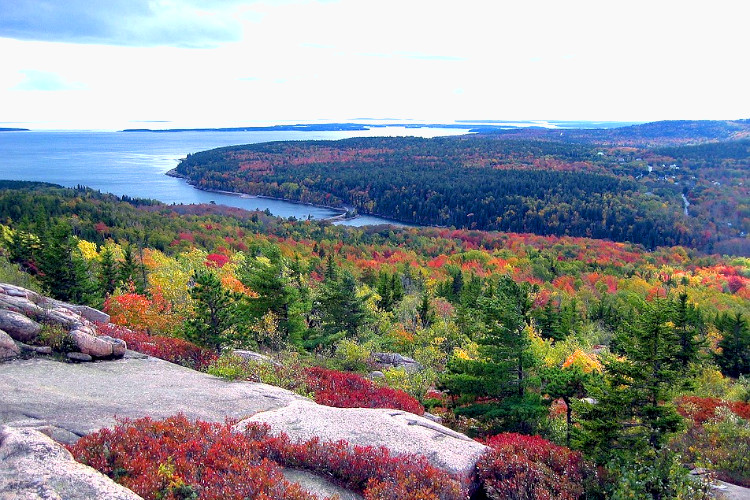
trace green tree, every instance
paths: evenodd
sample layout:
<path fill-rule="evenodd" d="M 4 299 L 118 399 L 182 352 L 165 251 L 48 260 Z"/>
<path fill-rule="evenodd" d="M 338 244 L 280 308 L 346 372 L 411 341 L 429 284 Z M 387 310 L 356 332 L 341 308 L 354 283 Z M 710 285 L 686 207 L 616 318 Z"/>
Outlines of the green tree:
<path fill-rule="evenodd" d="M 300 346 L 302 342 L 302 337 L 305 327 L 304 312 L 303 308 L 304 302 L 300 301 L 300 290 L 295 286 L 294 273 L 290 269 L 279 248 L 273 244 L 255 249 L 257 256 L 247 258 L 244 263 L 238 270 L 238 277 L 243 284 L 255 292 L 257 296 L 247 299 L 243 307 L 245 316 L 250 320 L 259 321 L 267 312 L 272 312 L 279 322 L 279 328 L 286 340 L 292 344 Z"/>
<path fill-rule="evenodd" d="M 231 293 L 222 287 L 220 279 L 211 270 L 197 270 L 193 276 L 193 285 L 190 291 L 190 295 L 194 302 L 194 310 L 193 314 L 186 324 L 185 335 L 187 339 L 199 345 L 218 350 L 230 339 L 232 329 L 237 320 L 235 303 Z"/>
<path fill-rule="evenodd" d="M 687 303 L 687 293 L 681 293 L 673 305 L 673 322 L 679 348 L 677 354 L 678 359 L 683 369 L 686 373 L 690 369 L 690 365 L 693 361 L 697 360 L 700 350 L 703 345 L 700 335 L 703 325 L 702 316 L 696 307 Z"/>
<path fill-rule="evenodd" d="M 453 358 L 449 363 L 447 372 L 441 379 L 441 384 L 457 397 L 460 405 L 454 410 L 457 414 L 478 418 L 491 427 L 493 431 L 510 430 L 525 432 L 533 431 L 545 410 L 538 390 L 528 390 L 540 383 L 533 370 L 538 363 L 531 350 L 531 340 L 528 330 L 532 303 L 529 284 L 518 284 L 506 276 L 499 281 L 494 294 L 478 298 L 480 331 L 476 339 L 479 355 L 478 359 L 465 359 Z"/>
<path fill-rule="evenodd" d="M 684 374 L 679 356 L 680 348 L 675 330 L 671 324 L 670 304 L 664 300 L 657 300 L 643 305 L 643 310 L 617 333 L 617 344 L 621 352 L 603 359 L 604 371 L 603 378 L 587 388 L 596 404 L 582 405 L 580 420 L 582 428 L 580 447 L 599 463 L 603 464 L 619 455 L 633 456 L 637 454 L 661 449 L 671 434 L 680 428 L 681 418 L 671 402 L 675 388 Z"/>
<path fill-rule="evenodd" d="M 722 373 L 728 376 L 736 378 L 742 375 L 750 374 L 750 330 L 747 319 L 743 318 L 742 313 L 737 313 L 734 315 L 725 315 L 720 317 L 717 322 L 717 326 L 723 335 L 717 346 L 722 350 L 716 357 L 716 361 L 721 369 Z"/>
<path fill-rule="evenodd" d="M 543 392 L 547 394 L 551 400 L 562 399 L 566 406 L 566 446 L 570 447 L 571 443 L 571 432 L 573 424 L 573 415 L 574 403 L 586 396 L 586 387 L 594 374 L 585 372 L 580 366 L 574 365 L 567 367 L 551 367 L 544 369 L 542 373 L 543 387 Z"/>
<path fill-rule="evenodd" d="M 94 296 L 94 285 L 89 275 L 87 265 L 76 246 L 76 239 L 71 235 L 72 229 L 69 223 L 62 220 L 55 223 L 41 239 L 41 246 L 39 262 L 40 280 L 53 298 L 74 303 L 95 303 Z"/>
<path fill-rule="evenodd" d="M 353 338 L 358 335 L 360 327 L 364 325 L 368 315 L 364 305 L 369 296 L 359 296 L 356 281 L 353 275 L 348 271 L 339 272 L 338 270 L 333 269 L 326 273 L 327 277 L 322 286 L 316 302 L 320 317 L 320 326 L 317 332 L 311 332 L 311 336 L 304 345 L 309 348 L 324 345 L 329 345 L 343 338 Z"/>
<path fill-rule="evenodd" d="M 100 253 L 98 280 L 99 288 L 103 295 L 107 296 L 113 293 L 117 286 L 119 281 L 119 271 L 112 252 L 110 248 L 104 247 Z"/>

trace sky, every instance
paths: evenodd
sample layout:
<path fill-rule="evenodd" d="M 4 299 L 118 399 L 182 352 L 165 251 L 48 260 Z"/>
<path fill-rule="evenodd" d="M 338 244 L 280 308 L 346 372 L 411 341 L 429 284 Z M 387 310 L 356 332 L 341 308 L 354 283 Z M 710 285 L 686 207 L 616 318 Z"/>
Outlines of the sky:
<path fill-rule="evenodd" d="M 750 17 L 749 0 L 279 0 L 0 0 L 0 127 L 16 126 L 37 129 L 95 129 L 246 126 L 263 124 L 356 121 L 366 119 L 449 123 L 455 120 L 555 120 L 650 121 L 668 119 L 750 119 L 747 22 Z"/>

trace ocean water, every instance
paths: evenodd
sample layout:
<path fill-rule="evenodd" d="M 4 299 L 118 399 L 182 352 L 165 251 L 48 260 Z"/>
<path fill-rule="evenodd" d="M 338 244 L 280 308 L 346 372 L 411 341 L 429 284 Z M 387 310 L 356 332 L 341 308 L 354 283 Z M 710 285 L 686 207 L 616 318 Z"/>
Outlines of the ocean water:
<path fill-rule="evenodd" d="M 335 210 L 265 198 L 208 192 L 195 189 L 183 180 L 165 175 L 171 169 L 187 154 L 223 146 L 285 140 L 332 140 L 352 137 L 393 135 L 430 137 L 440 135 L 454 135 L 468 132 L 458 129 L 388 127 L 361 131 L 312 132 L 292 131 L 216 132 L 126 132 L 54 131 L 0 132 L 0 179 L 38 181 L 48 182 L 73 187 L 80 184 L 103 192 L 157 200 L 170 204 L 215 203 L 252 210 L 268 210 L 276 216 L 303 218 L 326 218 L 339 214 Z M 349 221 L 350 226 L 390 222 L 369 216 L 359 220 Z"/>

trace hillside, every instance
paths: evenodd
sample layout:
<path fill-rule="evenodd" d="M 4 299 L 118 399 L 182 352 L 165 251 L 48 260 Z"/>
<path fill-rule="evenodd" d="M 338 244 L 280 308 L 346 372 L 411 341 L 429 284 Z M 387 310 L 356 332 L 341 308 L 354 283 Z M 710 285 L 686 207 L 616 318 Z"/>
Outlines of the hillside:
<path fill-rule="evenodd" d="M 188 155 L 173 172 L 201 189 L 233 191 L 334 206 L 349 206 L 364 214 L 375 214 L 414 224 L 554 235 L 584 236 L 644 244 L 649 249 L 665 245 L 685 245 L 710 251 L 714 249 L 747 255 L 750 226 L 747 210 L 750 195 L 744 181 L 750 169 L 750 143 L 746 121 L 730 122 L 662 122 L 611 129 L 509 131 L 495 134 L 427 139 L 403 138 L 366 138 L 331 141 L 284 142 L 229 147 Z M 707 142 L 711 144 L 681 145 Z"/>
<path fill-rule="evenodd" d="M 543 476 L 543 483 L 521 482 L 556 499 L 631 492 L 627 478 L 657 454 L 666 466 L 646 473 L 670 489 L 692 486 L 684 466 L 710 467 L 724 479 L 750 485 L 743 461 L 749 412 L 747 378 L 750 373 L 750 275 L 747 258 L 706 253 L 681 246 L 646 249 L 643 245 L 589 238 L 441 228 L 341 227 L 322 221 L 286 220 L 214 205 L 174 206 L 89 191 L 15 182 L 0 191 L 0 279 L 49 294 L 58 300 L 102 308 L 115 324 L 97 327 L 115 343 L 229 380 L 269 382 L 314 399 L 319 406 L 389 408 L 386 413 L 436 414 L 450 430 L 481 439 L 490 447 L 480 479 L 486 491 L 504 499 L 502 474 L 515 474 L 519 460 Z M 262 433 L 259 445 L 228 435 L 229 428 L 169 420 L 139 421 L 115 435 L 95 434 L 76 449 L 88 460 L 99 461 L 102 441 L 110 447 L 143 439 L 176 458 L 185 447 L 161 444 L 173 431 L 218 440 L 223 451 L 233 446 L 282 446 L 278 453 L 303 453 Z M 136 468 L 127 479 L 155 496 L 168 454 L 130 457 L 124 444 L 122 460 Z M 174 397 L 143 393 L 142 398 L 175 410 L 191 399 L 176 385 Z M 418 473 L 418 481 L 431 491 L 446 483 L 438 475 Z M 41 324 L 45 338 L 68 350 L 61 331 Z M 179 458 L 180 477 L 202 477 L 191 460 Z M 262 352 L 266 363 L 235 354 L 234 349 Z M 689 157 L 699 163 L 711 150 L 695 149 Z M 27 308 L 43 319 L 47 308 L 31 304 Z M 364 491 L 365 476 L 358 475 L 355 491 Z M 409 498 L 404 492 L 374 498 Z M 286 422 L 289 414 L 268 412 Z M 246 483 L 225 479 L 241 489 Z M 587 475 L 606 470 L 607 477 Z M 380 435 L 374 423 L 367 430 Z"/>

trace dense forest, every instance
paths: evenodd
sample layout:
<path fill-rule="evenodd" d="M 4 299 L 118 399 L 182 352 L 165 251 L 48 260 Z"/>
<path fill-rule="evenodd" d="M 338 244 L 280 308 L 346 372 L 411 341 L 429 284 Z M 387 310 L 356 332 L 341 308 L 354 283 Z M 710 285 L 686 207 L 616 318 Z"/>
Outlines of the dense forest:
<path fill-rule="evenodd" d="M 297 221 L 213 205 L 175 206 L 38 183 L 0 182 L 0 282 L 8 281 L 49 293 L 57 298 L 104 308 L 118 326 L 107 327 L 108 334 L 125 338 L 130 347 L 227 378 L 262 381 L 288 387 L 328 405 L 386 407 L 439 415 L 443 423 L 484 441 L 491 448 L 480 464 L 480 479 L 489 498 L 693 498 L 706 498 L 704 486 L 687 476 L 686 466 L 706 467 L 723 479 L 749 485 L 750 413 L 750 263 L 746 257 L 720 256 L 681 246 L 646 247 L 637 243 L 566 236 L 440 228 L 342 227 L 323 221 Z M 93 461 L 98 450 L 113 449 L 144 431 L 151 442 L 156 432 L 188 432 L 196 442 L 226 430 L 200 430 L 178 420 L 137 422 L 107 445 L 80 445 L 77 452 Z M 638 183 L 595 171 L 598 163 L 591 162 L 591 183 L 576 188 L 603 191 Z M 373 355 L 382 352 L 412 357 L 418 370 L 376 366 Z M 232 355 L 233 348 L 257 349 L 281 361 L 280 366 L 254 364 Z M 144 451 L 137 456 L 140 474 L 160 475 L 164 465 Z M 117 477 L 132 484 L 151 484 L 126 467 L 132 460 L 125 454 Z M 435 493 L 446 480 L 438 478 L 425 487 L 424 498 L 458 498 L 455 494 Z M 181 473 L 185 494 L 199 491 L 196 471 Z M 527 148 L 560 148 L 557 155 L 578 155 L 574 146 L 530 143 Z M 683 156 L 699 164 L 712 146 L 705 145 Z M 258 147 L 264 154 L 288 147 L 271 144 Z M 440 147 L 441 142 L 414 140 L 421 147 Z M 327 144 L 318 154 L 344 154 Z M 373 369 L 383 370 L 381 379 L 367 379 Z M 309 143 L 288 145 L 309 153 Z M 143 496 L 163 495 L 163 491 L 139 491 Z"/>
<path fill-rule="evenodd" d="M 202 189 L 236 191 L 316 204 L 353 207 L 359 213 L 383 215 L 407 223 L 474 229 L 588 237 L 640 243 L 649 249 L 665 245 L 680 245 L 745 255 L 749 253 L 746 235 L 750 232 L 749 193 L 745 182 L 750 165 L 749 127 L 744 121 L 732 122 L 666 122 L 603 130 L 568 130 L 557 132 L 530 130 L 430 139 L 406 138 L 362 138 L 337 141 L 282 142 L 228 147 L 188 155 L 173 172 Z"/>

